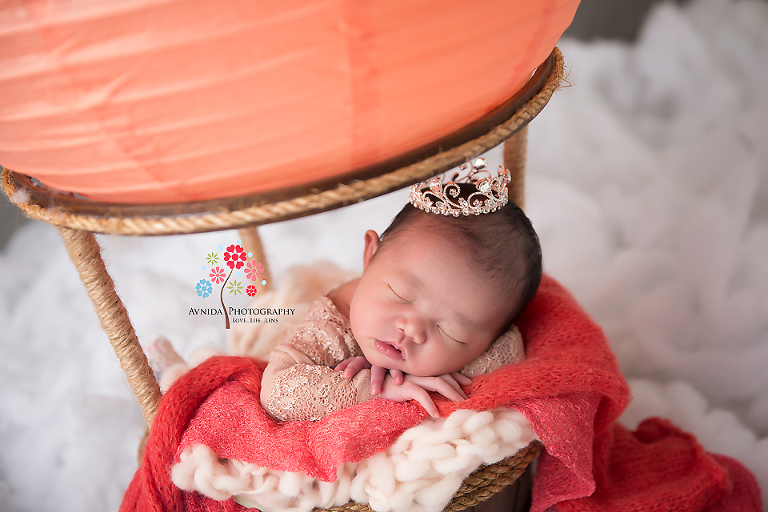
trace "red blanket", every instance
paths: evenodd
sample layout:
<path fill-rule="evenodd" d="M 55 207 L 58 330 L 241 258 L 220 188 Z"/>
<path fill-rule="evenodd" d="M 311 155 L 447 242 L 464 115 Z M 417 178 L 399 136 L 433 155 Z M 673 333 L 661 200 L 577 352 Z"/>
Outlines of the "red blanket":
<path fill-rule="evenodd" d="M 545 276 L 538 293 L 517 323 L 526 342 L 526 360 L 474 380 L 468 391 L 469 400 L 457 404 L 435 397 L 443 417 L 459 408 L 490 409 L 505 405 L 517 408 L 529 419 L 546 449 L 541 458 L 535 484 L 533 512 L 540 512 L 555 504 L 564 510 L 656 510 L 658 504 L 674 502 L 677 511 L 724 510 L 760 510 L 759 490 L 751 475 L 733 460 L 707 455 L 692 437 L 661 420 L 652 420 L 632 435 L 615 422 L 629 400 L 629 392 L 603 334 L 560 285 Z M 333 480 L 338 464 L 358 461 L 388 447 L 404 430 L 419 423 L 428 415 L 416 404 L 374 400 L 336 413 L 321 421 L 278 423 L 267 416 L 259 405 L 260 378 L 264 363 L 237 357 L 215 357 L 187 373 L 163 397 L 149 436 L 142 462 L 123 500 L 120 511 L 233 511 L 242 509 L 231 501 L 217 502 L 193 493 L 183 493 L 170 482 L 170 468 L 185 445 L 203 442 L 221 457 L 240 459 L 277 470 L 302 471 L 322 480 Z M 736 498 L 741 508 L 723 508 L 721 504 L 732 506 Z M 733 474 L 745 482 L 734 484 Z"/>

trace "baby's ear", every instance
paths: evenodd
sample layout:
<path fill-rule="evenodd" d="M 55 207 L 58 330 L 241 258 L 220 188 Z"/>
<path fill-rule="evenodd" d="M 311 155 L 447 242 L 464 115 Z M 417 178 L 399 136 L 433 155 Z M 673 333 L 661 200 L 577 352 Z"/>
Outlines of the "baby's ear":
<path fill-rule="evenodd" d="M 375 231 L 371 230 L 367 230 L 365 233 L 364 238 L 365 245 L 363 257 L 364 271 L 379 246 L 379 236 Z"/>

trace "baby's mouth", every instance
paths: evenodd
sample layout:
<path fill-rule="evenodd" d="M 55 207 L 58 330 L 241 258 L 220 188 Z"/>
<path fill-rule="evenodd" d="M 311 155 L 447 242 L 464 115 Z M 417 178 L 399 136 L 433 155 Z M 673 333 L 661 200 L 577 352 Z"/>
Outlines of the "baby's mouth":
<path fill-rule="evenodd" d="M 394 360 L 401 361 L 405 359 L 402 351 L 397 348 L 391 344 L 377 340 L 375 340 L 374 345 L 377 350 L 384 355 Z"/>

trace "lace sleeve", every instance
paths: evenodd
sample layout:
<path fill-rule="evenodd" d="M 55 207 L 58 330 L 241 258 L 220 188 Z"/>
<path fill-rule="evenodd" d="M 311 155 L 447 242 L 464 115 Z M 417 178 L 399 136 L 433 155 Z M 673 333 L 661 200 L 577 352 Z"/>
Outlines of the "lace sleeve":
<path fill-rule="evenodd" d="M 346 379 L 332 369 L 342 360 L 362 354 L 351 333 L 347 319 L 342 316 L 326 296 L 316 302 L 308 315 L 299 325 L 288 343 L 278 346 L 273 353 L 262 379 L 261 402 L 266 411 L 275 418 L 284 421 L 321 419 L 331 413 L 371 399 L 370 390 L 370 370 L 361 370 L 353 379 Z"/>
<path fill-rule="evenodd" d="M 276 350 L 265 373 L 262 390 L 262 404 L 267 412 L 275 418 L 282 421 L 319 420 L 334 412 L 371 399 L 370 390 L 370 370 L 362 370 L 351 379 L 345 379 L 331 367 L 309 363 L 296 362 L 294 357 L 284 350 Z M 267 381 L 271 378 L 271 387 Z"/>
<path fill-rule="evenodd" d="M 471 378 L 489 373 L 504 366 L 518 362 L 524 359 L 524 348 L 521 334 L 517 326 L 513 327 L 500 336 L 486 351 L 477 358 L 465 366 L 460 372 L 467 377 Z"/>

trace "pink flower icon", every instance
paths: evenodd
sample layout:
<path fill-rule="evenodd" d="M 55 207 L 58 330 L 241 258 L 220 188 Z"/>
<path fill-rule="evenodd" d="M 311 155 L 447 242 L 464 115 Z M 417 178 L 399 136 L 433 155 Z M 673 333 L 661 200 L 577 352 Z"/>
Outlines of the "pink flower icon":
<path fill-rule="evenodd" d="M 230 245 L 226 250 L 224 255 L 224 259 L 226 263 L 229 268 L 234 269 L 239 269 L 243 267 L 244 263 L 247 258 L 244 249 L 239 245 Z"/>
<path fill-rule="evenodd" d="M 245 274 L 248 279 L 255 281 L 261 279 L 261 274 L 264 274 L 265 269 L 261 267 L 262 263 L 260 262 L 257 263 L 253 260 L 252 260 L 246 264 L 245 270 Z"/>
<path fill-rule="evenodd" d="M 210 274 L 211 281 L 212 281 L 217 284 L 222 283 L 225 279 L 225 274 L 223 269 L 219 267 L 213 268 Z"/>
<path fill-rule="evenodd" d="M 257 290 L 255 286 L 256 285 L 248 285 L 246 289 L 246 294 L 250 297 L 256 296 Z"/>

